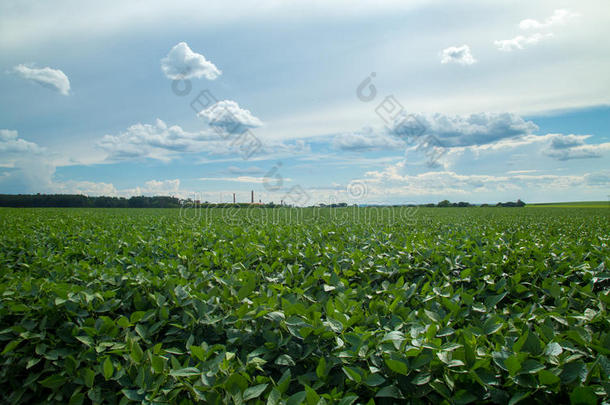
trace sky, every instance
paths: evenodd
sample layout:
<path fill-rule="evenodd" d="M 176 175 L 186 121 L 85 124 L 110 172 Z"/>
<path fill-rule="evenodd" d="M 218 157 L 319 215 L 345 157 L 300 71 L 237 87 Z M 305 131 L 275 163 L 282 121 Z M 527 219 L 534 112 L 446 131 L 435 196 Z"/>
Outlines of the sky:
<path fill-rule="evenodd" d="M 249 202 L 252 189 L 258 201 L 304 205 L 339 202 L 362 204 L 398 204 L 437 202 L 444 199 L 477 203 L 522 200 L 526 202 L 610 201 L 610 4 L 606 1 L 523 1 L 515 0 L 417 1 L 192 1 L 108 1 L 104 2 L 3 0 L 0 9 L 0 193 L 72 193 L 115 196 L 166 195 L 215 202 Z"/>

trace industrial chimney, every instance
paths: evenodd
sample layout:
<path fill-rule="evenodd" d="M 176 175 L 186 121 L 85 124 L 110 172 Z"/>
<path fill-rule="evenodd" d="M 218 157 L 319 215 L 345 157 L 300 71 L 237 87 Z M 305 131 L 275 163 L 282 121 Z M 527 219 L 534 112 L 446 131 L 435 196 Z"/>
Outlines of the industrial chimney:
<path fill-rule="evenodd" d="M 254 204 L 254 190 L 252 190 L 251 193 L 251 203 Z"/>
<path fill-rule="evenodd" d="M 237 203 L 236 202 L 236 195 L 237 194 L 233 193 L 233 204 Z"/>

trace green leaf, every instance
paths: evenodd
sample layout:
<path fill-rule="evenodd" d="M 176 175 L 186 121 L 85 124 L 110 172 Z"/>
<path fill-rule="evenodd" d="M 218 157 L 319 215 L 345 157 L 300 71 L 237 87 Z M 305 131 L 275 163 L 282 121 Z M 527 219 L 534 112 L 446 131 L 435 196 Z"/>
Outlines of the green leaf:
<path fill-rule="evenodd" d="M 291 356 L 287 354 L 283 354 L 277 357 L 275 361 L 275 364 L 280 365 L 289 366 L 293 366 L 296 364 L 295 363 Z"/>
<path fill-rule="evenodd" d="M 538 376 L 540 384 L 545 385 L 553 385 L 559 382 L 560 378 L 551 372 L 543 369 L 538 372 Z"/>
<path fill-rule="evenodd" d="M 417 385 L 422 385 L 426 384 L 430 381 L 431 377 L 431 374 L 427 372 L 421 372 L 416 375 L 412 380 L 412 384 Z"/>
<path fill-rule="evenodd" d="M 265 390 L 267 388 L 268 384 L 264 383 L 266 384 L 261 384 L 251 387 L 247 388 L 244 392 L 242 397 L 244 401 L 245 401 L 256 398 L 262 394 Z"/>
<path fill-rule="evenodd" d="M 249 273 L 244 273 L 247 274 L 247 275 L 243 285 L 242 286 L 239 290 L 237 294 L 237 298 L 241 301 L 242 300 L 249 295 L 255 289 L 256 285 L 254 276 Z"/>
<path fill-rule="evenodd" d="M 529 392 L 516 392 L 511 398 L 508 403 L 508 405 L 514 405 L 529 397 L 532 394 Z"/>
<path fill-rule="evenodd" d="M 40 382 L 41 385 L 48 388 L 54 389 L 54 390 L 64 385 L 67 380 L 67 378 L 58 374 L 57 374 L 50 376 L 41 381 Z"/>
<path fill-rule="evenodd" d="M 400 389 L 395 386 L 391 385 L 392 386 L 387 386 L 382 388 L 377 392 L 375 396 L 381 398 L 385 398 L 404 399 L 404 397 L 400 390 Z"/>
<path fill-rule="evenodd" d="M 203 373 L 198 368 L 192 367 L 186 367 L 188 368 L 174 369 L 170 371 L 170 375 L 174 377 L 188 377 L 197 375 L 201 375 Z"/>
<path fill-rule="evenodd" d="M 87 387 L 93 387 L 96 373 L 91 369 L 89 368 L 85 368 L 81 370 L 81 374 L 84 382 Z"/>
<path fill-rule="evenodd" d="M 6 344 L 6 345 L 1 353 L 3 355 L 8 353 L 15 349 L 19 344 L 22 341 L 18 340 L 13 340 Z"/>
<path fill-rule="evenodd" d="M 487 319 L 487 320 L 483 325 L 483 330 L 485 334 L 489 335 L 494 333 L 500 330 L 503 326 L 503 324 L 501 320 L 496 317 L 494 317 Z"/>
<path fill-rule="evenodd" d="M 551 356 L 559 356 L 563 351 L 563 349 L 561 345 L 555 342 L 551 342 L 546 346 L 545 350 L 545 354 Z"/>
<path fill-rule="evenodd" d="M 306 391 L 301 391 L 294 394 L 287 399 L 286 404 L 287 405 L 299 405 L 303 403 L 305 401 L 306 397 Z"/>
<path fill-rule="evenodd" d="M 138 343 L 134 341 L 131 345 L 131 357 L 135 363 L 139 364 L 141 362 L 144 353 Z"/>
<path fill-rule="evenodd" d="M 93 338 L 87 335 L 84 335 L 80 336 L 75 336 L 75 338 L 83 343 L 88 346 L 90 346 L 90 347 L 95 345 Z"/>
<path fill-rule="evenodd" d="M 267 401 L 267 405 L 279 405 L 281 401 L 281 393 L 277 389 L 273 388 L 268 397 Z"/>
<path fill-rule="evenodd" d="M 544 365 L 532 359 L 529 359 L 524 362 L 523 363 L 521 368 L 520 373 L 525 374 L 534 374 L 538 372 L 539 371 L 544 369 Z"/>
<path fill-rule="evenodd" d="M 344 366 L 346 367 L 342 367 L 343 372 L 344 372 L 349 379 L 357 383 L 359 383 L 362 381 L 362 377 L 360 373 L 359 374 L 359 369 L 354 367 Z"/>
<path fill-rule="evenodd" d="M 291 378 L 291 373 L 290 369 L 287 369 L 282 375 L 280 379 L 277 384 L 277 388 L 280 393 L 285 393 L 288 388 L 290 384 Z"/>
<path fill-rule="evenodd" d="M 327 376 L 326 365 L 326 361 L 324 357 L 320 357 L 318 364 L 316 368 L 316 374 L 318 378 L 322 379 Z"/>
<path fill-rule="evenodd" d="M 114 372 L 114 369 L 113 364 L 109 357 L 107 357 L 103 363 L 103 373 L 106 380 L 109 380 L 112 376 Z"/>
<path fill-rule="evenodd" d="M 155 373 L 160 374 L 162 374 L 164 370 L 164 360 L 160 356 L 152 355 L 151 353 L 150 357 L 152 369 Z"/>
<path fill-rule="evenodd" d="M 84 401 L 85 396 L 83 393 L 79 392 L 74 392 L 69 401 L 69 405 L 81 405 Z"/>
<path fill-rule="evenodd" d="M 403 362 L 398 360 L 390 359 L 385 359 L 385 362 L 388 367 L 391 370 L 399 374 L 406 375 L 404 376 L 408 375 L 408 369 L 407 365 Z"/>
<path fill-rule="evenodd" d="M 320 401 L 320 397 L 313 388 L 312 388 L 306 384 L 304 384 L 304 388 L 306 392 L 306 401 L 308 405 L 317 405 Z"/>
<path fill-rule="evenodd" d="M 521 368 L 521 363 L 519 359 L 516 355 L 514 355 L 507 358 L 504 363 L 507 369 L 511 376 L 514 376 Z"/>
<path fill-rule="evenodd" d="M 453 396 L 452 400 L 454 404 L 459 405 L 463 405 L 471 403 L 477 401 L 478 398 L 475 395 L 468 391 L 464 389 L 460 390 Z"/>
<path fill-rule="evenodd" d="M 365 384 L 372 387 L 378 386 L 382 384 L 386 381 L 384 377 L 382 375 L 378 374 L 374 373 L 376 374 L 370 374 L 364 381 Z"/>
<path fill-rule="evenodd" d="M 358 396 L 353 395 L 349 395 L 344 397 L 339 401 L 338 405 L 350 405 L 354 403 L 358 398 Z"/>
<path fill-rule="evenodd" d="M 202 347 L 198 346 L 190 346 L 190 350 L 193 355 L 194 356 L 201 361 L 205 361 L 206 359 L 206 352 Z"/>
<path fill-rule="evenodd" d="M 584 386 L 586 387 L 576 387 L 570 395 L 570 405 L 596 405 L 598 401 L 596 396 L 595 391 L 592 387 Z"/>

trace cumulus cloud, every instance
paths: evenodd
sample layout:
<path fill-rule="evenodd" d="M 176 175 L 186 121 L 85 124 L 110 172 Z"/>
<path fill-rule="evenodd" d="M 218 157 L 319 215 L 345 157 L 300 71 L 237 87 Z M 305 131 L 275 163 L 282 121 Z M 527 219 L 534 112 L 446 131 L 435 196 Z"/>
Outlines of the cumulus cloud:
<path fill-rule="evenodd" d="M 579 15 L 567 9 L 556 9 L 551 17 L 546 18 L 543 22 L 533 19 L 525 19 L 520 22 L 519 26 L 522 30 L 535 29 L 547 29 L 555 25 L 562 25 L 575 18 Z"/>
<path fill-rule="evenodd" d="M 161 60 L 161 68 L 166 77 L 173 80 L 196 78 L 205 77 L 209 80 L 214 80 L 223 73 L 211 62 L 206 59 L 203 55 L 192 51 L 186 42 L 180 42 L 171 49 L 167 56 Z"/>
<path fill-rule="evenodd" d="M 11 154 L 34 153 L 39 153 L 45 150 L 42 148 L 35 143 L 27 141 L 18 137 L 18 132 L 14 130 L 0 129 L 0 154 Z"/>
<path fill-rule="evenodd" d="M 504 40 L 498 40 L 494 41 L 494 45 L 501 51 L 508 52 L 519 49 L 524 49 L 528 45 L 536 44 L 542 40 L 547 39 L 554 35 L 551 33 L 537 33 L 527 36 L 519 35 L 513 38 Z"/>
<path fill-rule="evenodd" d="M 553 15 L 547 18 L 543 22 L 533 19 L 525 19 L 520 22 L 519 26 L 521 30 L 534 30 L 543 31 L 527 35 L 518 35 L 510 39 L 500 40 L 494 41 L 494 44 L 499 50 L 507 52 L 524 49 L 528 46 L 535 44 L 541 41 L 552 37 L 553 33 L 548 31 L 551 27 L 565 24 L 579 15 L 566 9 L 559 9 L 554 11 Z"/>
<path fill-rule="evenodd" d="M 176 196 L 185 194 L 180 189 L 180 179 L 169 179 L 167 180 L 154 180 L 146 181 L 144 185 L 129 189 L 120 190 L 117 194 L 124 196 L 138 196 L 142 195 L 151 196 Z"/>
<path fill-rule="evenodd" d="M 462 65 L 472 65 L 478 61 L 474 58 L 468 45 L 463 45 L 461 46 L 452 46 L 447 48 L 442 51 L 440 55 L 442 64 L 455 63 Z"/>
<path fill-rule="evenodd" d="M 199 117 L 205 118 L 210 126 L 219 128 L 228 133 L 241 133 L 248 129 L 259 127 L 263 125 L 262 121 L 253 115 L 249 110 L 241 108 L 236 101 L 229 100 L 222 100 L 204 110 L 200 111 L 198 114 Z"/>
<path fill-rule="evenodd" d="M 47 67 L 41 68 L 31 67 L 21 64 L 14 67 L 14 72 L 18 75 L 23 78 L 59 92 L 64 95 L 68 95 L 70 90 L 70 81 L 63 71 Z"/>
<path fill-rule="evenodd" d="M 90 196 L 112 196 L 116 197 L 147 196 L 175 196 L 181 198 L 185 197 L 190 193 L 180 189 L 180 179 L 170 179 L 168 180 L 150 180 L 145 182 L 144 185 L 131 188 L 121 189 L 117 189 L 112 183 L 84 181 L 73 181 L 73 180 L 57 182 L 52 182 L 48 192 L 70 194 L 80 194 Z"/>
<path fill-rule="evenodd" d="M 379 133 L 368 127 L 360 131 L 336 135 L 333 139 L 332 143 L 335 148 L 346 151 L 358 152 L 389 149 L 397 149 L 405 146 L 405 142 L 399 138 L 383 133 Z"/>
<path fill-rule="evenodd" d="M 57 182 L 53 182 L 51 188 L 51 192 L 63 194 L 77 194 L 91 196 L 119 196 L 119 192 L 112 183 L 84 181 L 77 181 L 69 180 L 71 181 Z"/>
<path fill-rule="evenodd" d="M 113 162 L 126 160 L 153 159 L 167 162 L 186 154 L 215 155 L 229 155 L 234 154 L 236 158 L 243 159 L 243 145 L 240 141 L 240 135 L 235 134 L 228 138 L 219 136 L 217 132 L 208 128 L 201 131 L 189 132 L 176 125 L 170 126 L 158 118 L 154 124 L 146 124 L 138 123 L 127 128 L 127 130 L 116 135 L 105 135 L 95 145 L 107 153 L 106 161 Z M 268 155 L 272 153 L 304 153 L 310 150 L 308 145 L 303 140 L 298 140 L 291 143 L 286 143 L 277 141 L 261 144 L 257 150 L 258 155 Z M 216 123 L 221 126 L 222 118 L 221 116 Z"/>
<path fill-rule="evenodd" d="M 452 116 L 441 114 L 436 114 L 429 116 L 418 114 L 411 115 L 421 126 L 424 134 L 435 136 L 438 147 L 459 147 L 488 144 L 507 138 L 516 138 L 529 134 L 538 128 L 533 122 L 525 120 L 517 115 L 509 113 L 479 113 L 466 116 Z M 389 130 L 391 134 L 401 137 L 406 133 L 410 133 L 411 125 L 404 115 L 396 118 Z M 410 128 L 404 128 L 406 124 Z"/>
<path fill-rule="evenodd" d="M 432 171 L 416 174 L 408 174 L 406 160 L 377 171 L 368 171 L 361 180 L 367 184 L 367 190 L 372 199 L 376 196 L 437 196 L 442 197 L 451 195 L 456 196 L 463 196 L 467 199 L 483 195 L 497 196 L 504 195 L 511 195 L 516 198 L 520 194 L 529 190 L 554 190 L 564 193 L 570 189 L 592 187 L 598 189 L 607 185 L 610 179 L 609 172 L 596 172 L 592 173 L 563 175 L 551 174 L 509 174 L 505 175 L 485 174 L 463 174 L 448 170 Z"/>
<path fill-rule="evenodd" d="M 585 175 L 585 180 L 589 185 L 594 186 L 599 186 L 606 187 L 610 186 L 610 171 L 603 171 L 595 173 L 590 173 Z"/>
<path fill-rule="evenodd" d="M 48 191 L 49 187 L 52 183 L 52 177 L 55 172 L 55 167 L 46 155 L 46 149 L 32 142 L 19 138 L 18 131 L 3 129 L 0 132 L 0 160 L 5 170 L 0 176 L 0 187 L 5 192 L 41 192 Z"/>
<path fill-rule="evenodd" d="M 578 135 L 548 134 L 551 140 L 550 143 L 543 153 L 550 157 L 563 161 L 575 159 L 583 159 L 598 158 L 602 157 L 602 152 L 610 151 L 610 143 L 605 143 L 594 145 L 585 143 L 586 139 L 590 138 L 590 135 Z"/>
<path fill-rule="evenodd" d="M 212 152 L 227 151 L 227 146 L 218 139 L 217 135 L 209 131 L 189 132 L 176 125 L 170 127 L 163 121 L 158 118 L 154 124 L 146 124 L 138 123 L 129 127 L 126 131 L 116 135 L 105 135 L 96 145 L 109 154 L 109 160 L 123 160 L 141 158 L 148 158 L 165 161 L 169 161 L 181 153 Z"/>

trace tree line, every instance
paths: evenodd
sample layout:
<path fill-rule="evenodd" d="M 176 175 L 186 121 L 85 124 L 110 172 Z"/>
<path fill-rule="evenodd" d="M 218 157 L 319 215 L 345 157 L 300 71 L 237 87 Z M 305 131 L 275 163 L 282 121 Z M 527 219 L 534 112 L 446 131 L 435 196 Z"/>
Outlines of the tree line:
<path fill-rule="evenodd" d="M 130 198 L 102 196 L 96 197 L 74 194 L 0 194 L 0 206 L 9 207 L 95 207 L 118 208 L 177 208 L 181 206 L 181 200 L 175 197 L 163 196 L 155 196 L 151 197 L 143 196 L 135 196 Z"/>
<path fill-rule="evenodd" d="M 212 203 L 189 199 L 183 200 L 175 197 L 165 196 L 134 196 L 129 198 L 104 196 L 95 197 L 76 194 L 0 194 L 0 206 L 5 207 L 89 207 L 112 208 L 178 208 L 186 206 L 205 208 L 233 207 L 242 208 L 251 207 L 253 204 L 245 203 L 230 204 L 226 203 Z M 468 207 L 477 206 L 466 202 L 452 203 L 448 200 L 444 200 L 436 204 L 432 203 L 419 205 L 426 207 Z M 495 207 L 524 207 L 525 203 L 519 199 L 515 202 L 498 202 Z M 347 203 L 320 204 L 321 207 L 339 208 L 348 207 Z M 254 204 L 258 207 L 265 208 L 273 208 L 281 206 L 272 202 L 264 204 Z M 489 207 L 494 205 L 482 204 L 481 207 Z"/>

